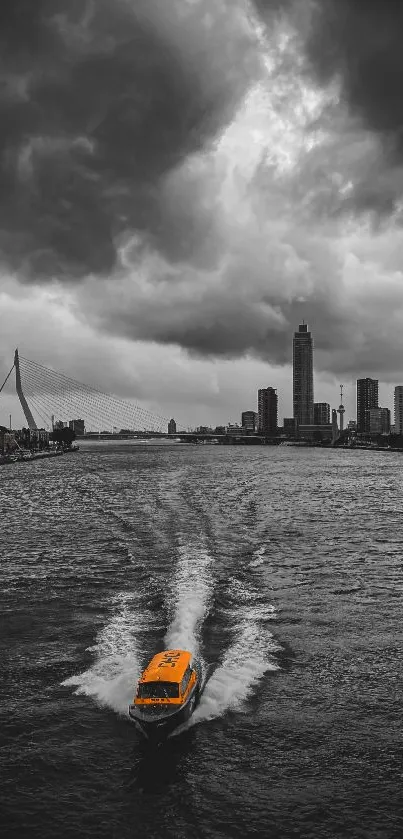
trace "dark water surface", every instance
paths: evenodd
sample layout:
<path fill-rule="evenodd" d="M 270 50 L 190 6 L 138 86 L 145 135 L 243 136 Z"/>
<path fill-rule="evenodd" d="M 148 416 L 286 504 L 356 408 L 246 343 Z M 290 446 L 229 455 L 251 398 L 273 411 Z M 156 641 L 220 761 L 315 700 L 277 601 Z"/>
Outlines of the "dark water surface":
<path fill-rule="evenodd" d="M 1 715 L 1 825 L 3 837 L 88 837 L 105 838 L 204 837 L 403 837 L 402 652 L 403 456 L 397 453 L 326 451 L 315 449 L 83 444 L 79 454 L 33 464 L 18 464 L 0 469 L 2 614 L 1 621 L 2 696 Z M 176 645 L 194 649 L 209 668 L 210 679 L 190 727 L 152 754 L 125 714 L 141 666 L 157 650 Z"/>

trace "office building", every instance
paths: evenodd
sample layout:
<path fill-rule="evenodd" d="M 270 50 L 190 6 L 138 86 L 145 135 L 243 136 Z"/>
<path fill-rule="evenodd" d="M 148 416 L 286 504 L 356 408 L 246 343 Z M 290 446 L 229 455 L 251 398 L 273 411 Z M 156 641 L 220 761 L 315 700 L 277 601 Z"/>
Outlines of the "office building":
<path fill-rule="evenodd" d="M 329 403 L 314 403 L 314 425 L 326 425 L 330 424 L 330 407 Z"/>
<path fill-rule="evenodd" d="M 168 427 L 168 434 L 176 434 L 177 432 L 177 428 L 175 420 L 173 418 L 169 420 Z"/>
<path fill-rule="evenodd" d="M 396 434 L 403 435 L 403 386 L 396 386 L 394 393 L 394 433 Z"/>
<path fill-rule="evenodd" d="M 73 420 L 69 420 L 69 428 L 74 431 L 77 435 L 84 435 L 85 433 L 85 421 L 82 419 L 77 419 Z"/>
<path fill-rule="evenodd" d="M 257 428 L 258 418 L 256 411 L 243 411 L 242 414 L 241 421 L 242 427 L 246 433 L 251 433 L 255 432 Z"/>
<path fill-rule="evenodd" d="M 378 381 L 370 378 L 357 379 L 357 432 L 362 434 L 370 432 L 370 418 L 369 411 L 374 408 L 378 408 Z"/>
<path fill-rule="evenodd" d="M 308 325 L 304 323 L 299 326 L 299 331 L 294 333 L 293 344 L 293 410 L 294 418 L 298 424 L 309 425 L 314 423 L 314 399 L 313 376 L 313 340 L 311 334 L 308 330 Z"/>
<path fill-rule="evenodd" d="M 378 407 L 378 408 L 369 408 L 369 430 L 370 434 L 378 435 L 381 434 L 390 434 L 390 410 L 387 408 Z"/>
<path fill-rule="evenodd" d="M 259 389 L 258 394 L 258 432 L 269 435 L 277 435 L 278 403 L 277 391 L 271 387 L 264 389 Z"/>
<path fill-rule="evenodd" d="M 291 418 L 284 418 L 283 423 L 283 431 L 287 436 L 294 437 L 296 433 L 296 423 L 294 418 L 293 417 Z"/>

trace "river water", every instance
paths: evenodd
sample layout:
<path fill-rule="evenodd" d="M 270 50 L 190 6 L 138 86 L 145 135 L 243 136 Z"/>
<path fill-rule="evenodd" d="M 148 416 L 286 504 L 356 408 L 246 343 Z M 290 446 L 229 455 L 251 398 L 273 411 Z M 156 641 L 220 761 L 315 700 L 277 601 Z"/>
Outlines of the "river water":
<path fill-rule="evenodd" d="M 77 455 L 1 468 L 0 481 L 2 612 L 0 638 L 3 678 L 1 714 L 1 821 L 3 837 L 75 837 L 103 839 L 218 837 L 403 837 L 402 658 L 403 459 L 401 454 L 273 447 L 232 447 L 87 443 Z M 158 650 L 175 645 L 191 649 L 202 658 L 210 677 L 198 708 L 186 730 L 152 753 L 125 713 L 142 665 Z"/>

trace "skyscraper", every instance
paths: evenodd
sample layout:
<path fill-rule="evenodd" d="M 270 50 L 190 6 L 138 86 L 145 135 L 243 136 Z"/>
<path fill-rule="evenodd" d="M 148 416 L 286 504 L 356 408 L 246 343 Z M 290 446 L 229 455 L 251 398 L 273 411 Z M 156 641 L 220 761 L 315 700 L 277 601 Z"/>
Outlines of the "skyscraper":
<path fill-rule="evenodd" d="M 275 435 L 277 432 L 278 406 L 278 399 L 276 390 L 271 387 L 258 390 L 258 431 L 261 433 Z"/>
<path fill-rule="evenodd" d="M 403 386 L 396 386 L 394 393 L 394 412 L 395 434 L 403 435 Z"/>
<path fill-rule="evenodd" d="M 330 407 L 329 403 L 314 403 L 314 424 L 317 425 L 330 424 Z"/>
<path fill-rule="evenodd" d="M 293 408 L 294 418 L 300 425 L 308 425 L 314 423 L 314 399 L 313 376 L 313 340 L 311 334 L 308 330 L 308 325 L 304 323 L 299 326 L 299 331 L 294 333 L 293 344 Z"/>
<path fill-rule="evenodd" d="M 378 380 L 374 380 L 370 378 L 357 379 L 357 433 L 370 433 L 370 409 L 374 408 L 378 408 Z"/>

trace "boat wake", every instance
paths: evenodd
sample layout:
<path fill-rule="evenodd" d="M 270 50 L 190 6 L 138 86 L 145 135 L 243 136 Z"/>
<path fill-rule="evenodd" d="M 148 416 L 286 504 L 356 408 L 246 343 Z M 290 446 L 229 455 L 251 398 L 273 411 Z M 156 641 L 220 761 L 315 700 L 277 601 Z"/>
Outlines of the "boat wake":
<path fill-rule="evenodd" d="M 225 587 L 225 605 L 221 607 L 221 616 L 227 626 L 231 627 L 232 640 L 210 678 L 202 656 L 201 643 L 203 625 L 212 603 L 214 586 L 213 557 L 202 539 L 177 536 L 177 562 L 170 583 L 167 579 L 166 609 L 171 618 L 163 640 L 164 647 L 189 650 L 201 663 L 206 680 L 199 704 L 185 728 L 222 716 L 229 711 L 242 711 L 260 679 L 269 671 L 277 671 L 276 653 L 280 649 L 266 623 L 275 619 L 277 613 L 257 584 L 255 568 L 262 562 L 263 553 L 256 552 L 250 563 L 250 570 L 228 580 Z M 96 638 L 96 644 L 88 650 L 95 654 L 95 662 L 89 669 L 64 681 L 62 685 L 76 687 L 75 693 L 92 697 L 99 703 L 125 715 L 133 695 L 133 689 L 140 675 L 145 653 L 150 653 L 162 629 L 157 613 L 152 611 L 150 601 L 144 606 L 143 587 L 138 592 L 122 593 L 114 600 L 112 617 Z"/>
<path fill-rule="evenodd" d="M 279 670 L 276 654 L 282 649 L 268 628 L 268 622 L 276 619 L 276 609 L 267 600 L 253 581 L 231 577 L 226 588 L 227 607 L 224 611 L 225 624 L 232 627 L 232 640 L 211 677 L 207 677 L 199 704 L 189 721 L 177 733 L 196 724 L 221 717 L 229 711 L 240 712 L 246 710 L 246 703 L 254 691 L 257 684 L 267 672 Z"/>
<path fill-rule="evenodd" d="M 133 693 L 133 687 L 139 676 L 141 668 L 140 663 L 141 658 L 136 639 L 143 628 L 149 629 L 153 621 L 153 616 L 150 610 L 138 611 L 138 598 L 131 594 L 120 594 L 114 602 L 114 615 L 98 635 L 94 646 L 87 649 L 96 654 L 96 660 L 92 667 L 80 674 L 71 677 L 63 682 L 63 686 L 76 686 L 75 694 L 91 696 L 101 704 L 108 706 L 117 712 L 125 714 Z"/>
<path fill-rule="evenodd" d="M 257 683 L 267 671 L 275 671 L 279 669 L 274 655 L 280 648 L 271 633 L 263 632 L 254 608 L 245 609 L 239 622 L 234 629 L 234 640 L 224 655 L 221 662 L 211 677 L 207 682 L 199 704 L 190 721 L 190 725 L 220 717 L 228 711 L 242 711 L 245 702 L 252 693 Z"/>
<path fill-rule="evenodd" d="M 200 632 L 205 617 L 207 613 L 212 592 L 212 581 L 211 572 L 212 558 L 207 549 L 194 546 L 188 544 L 179 546 L 179 559 L 170 592 L 170 602 L 175 604 L 170 623 L 164 640 L 167 648 L 182 648 L 188 650 L 199 658 L 200 638 Z"/>

